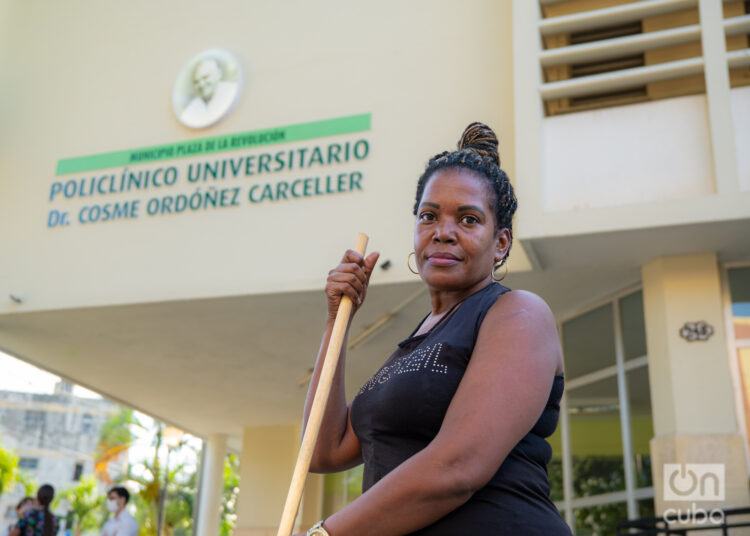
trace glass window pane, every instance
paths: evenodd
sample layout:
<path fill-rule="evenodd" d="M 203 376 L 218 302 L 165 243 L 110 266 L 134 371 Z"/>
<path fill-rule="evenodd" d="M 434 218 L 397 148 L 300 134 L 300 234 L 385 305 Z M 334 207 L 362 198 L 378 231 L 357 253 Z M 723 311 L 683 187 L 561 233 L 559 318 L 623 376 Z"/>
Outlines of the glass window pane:
<path fill-rule="evenodd" d="M 589 496 L 624 490 L 623 454 L 617 384 L 615 376 L 580 387 L 572 389 L 567 393 L 573 468 L 573 488 L 575 497 Z"/>
<path fill-rule="evenodd" d="M 731 269 L 728 271 L 730 291 L 732 302 L 732 310 L 734 330 L 736 339 L 750 339 L 750 268 L 741 268 L 737 269 Z"/>
<path fill-rule="evenodd" d="M 350 503 L 361 495 L 362 491 L 362 482 L 364 465 L 360 465 L 347 471 L 347 504 Z"/>
<path fill-rule="evenodd" d="M 552 501 L 562 501 L 564 497 L 563 486 L 562 461 L 561 430 L 562 422 L 559 422 L 554 434 L 546 439 L 552 448 L 552 457 L 548 467 L 548 474 L 550 485 L 550 494 Z"/>
<path fill-rule="evenodd" d="M 325 474 L 324 481 L 323 515 L 327 517 L 335 513 L 346 505 L 346 472 Z"/>
<path fill-rule="evenodd" d="M 728 269 L 728 275 L 732 307 L 732 317 L 733 329 L 737 351 L 737 360 L 745 412 L 746 429 L 750 431 L 750 268 Z"/>
<path fill-rule="evenodd" d="M 360 496 L 362 492 L 363 465 L 361 465 L 346 471 L 324 475 L 324 487 L 323 510 L 324 517 L 330 516 Z"/>
<path fill-rule="evenodd" d="M 625 356 L 626 361 L 646 355 L 647 351 L 643 303 L 643 296 L 640 290 L 619 300 L 620 314 Z"/>
<path fill-rule="evenodd" d="M 642 499 L 637 501 L 638 513 L 638 517 L 641 518 L 656 517 L 654 502 L 653 498 L 649 498 L 647 499 Z"/>
<path fill-rule="evenodd" d="M 612 304 L 608 304 L 565 322 L 562 326 L 566 376 L 569 380 L 600 369 L 615 365 L 615 353 Z"/>
<path fill-rule="evenodd" d="M 575 532 L 576 536 L 602 536 L 614 534 L 619 520 L 627 519 L 627 507 L 626 503 L 612 503 L 608 504 L 579 508 L 574 510 L 575 522 Z"/>
<path fill-rule="evenodd" d="M 626 372 L 626 379 L 628 395 L 630 406 L 630 424 L 633 449 L 636 484 L 637 488 L 653 486 L 649 442 L 654 436 L 648 372 L 649 367 L 645 366 Z"/>

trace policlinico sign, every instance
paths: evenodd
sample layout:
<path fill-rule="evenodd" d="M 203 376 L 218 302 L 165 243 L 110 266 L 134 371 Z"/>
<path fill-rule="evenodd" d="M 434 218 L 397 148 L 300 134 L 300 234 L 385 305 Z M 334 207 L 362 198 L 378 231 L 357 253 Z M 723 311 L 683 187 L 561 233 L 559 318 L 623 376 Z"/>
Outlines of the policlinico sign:
<path fill-rule="evenodd" d="M 327 143 L 320 142 L 292 148 L 265 147 L 341 135 L 362 133 L 370 130 L 371 114 L 357 115 L 175 143 L 58 160 L 56 179 L 51 185 L 48 200 L 54 207 L 48 214 L 47 227 L 58 227 L 228 209 L 268 202 L 280 202 L 362 190 L 364 177 L 357 164 L 369 157 L 370 145 L 366 138 L 354 135 L 351 140 Z M 196 162 L 195 157 L 231 151 L 235 153 Z M 82 199 L 83 206 L 66 210 L 65 204 Z M 291 179 L 273 180 L 273 174 L 293 174 Z M 187 165 L 172 161 L 191 157 L 191 162 Z"/>

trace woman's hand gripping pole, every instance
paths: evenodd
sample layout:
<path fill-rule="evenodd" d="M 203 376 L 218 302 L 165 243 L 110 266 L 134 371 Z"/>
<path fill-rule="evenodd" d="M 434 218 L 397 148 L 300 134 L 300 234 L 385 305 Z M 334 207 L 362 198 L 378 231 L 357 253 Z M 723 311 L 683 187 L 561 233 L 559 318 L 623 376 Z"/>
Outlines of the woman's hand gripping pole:
<path fill-rule="evenodd" d="M 290 536 L 292 532 L 300 502 L 326 405 L 337 366 L 342 344 L 345 337 L 347 325 L 353 304 L 350 298 L 343 295 L 335 319 L 333 330 L 331 335 L 309 417 L 305 429 L 300 449 L 284 507 L 277 536 Z M 368 241 L 368 236 L 359 232 L 354 250 L 364 257 Z"/>

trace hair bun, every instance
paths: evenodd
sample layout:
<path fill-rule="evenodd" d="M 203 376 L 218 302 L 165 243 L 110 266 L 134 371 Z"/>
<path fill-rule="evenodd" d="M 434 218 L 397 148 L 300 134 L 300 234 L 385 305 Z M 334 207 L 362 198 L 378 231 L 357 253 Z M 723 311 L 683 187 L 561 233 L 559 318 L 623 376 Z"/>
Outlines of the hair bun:
<path fill-rule="evenodd" d="M 489 158 L 500 167 L 500 159 L 498 151 L 498 140 L 493 130 L 488 126 L 479 122 L 474 122 L 466 127 L 457 145 L 459 151 L 466 149 L 485 157 Z"/>

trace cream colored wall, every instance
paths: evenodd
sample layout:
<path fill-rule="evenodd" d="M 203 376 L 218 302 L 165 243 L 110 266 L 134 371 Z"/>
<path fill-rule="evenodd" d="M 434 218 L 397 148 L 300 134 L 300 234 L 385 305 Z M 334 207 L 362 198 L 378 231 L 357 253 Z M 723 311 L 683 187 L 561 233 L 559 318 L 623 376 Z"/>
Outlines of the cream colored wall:
<path fill-rule="evenodd" d="M 7 25 L 0 35 L 0 77 L 2 81 L 0 169 L 0 313 L 319 288 L 328 270 L 360 230 L 371 234 L 371 246 L 393 262 L 393 269 L 380 273 L 374 284 L 412 280 L 404 261 L 411 247 L 413 193 L 418 175 L 430 156 L 453 145 L 468 122 L 482 119 L 498 130 L 504 164 L 513 174 L 513 133 L 510 1 L 475 0 L 461 4 L 445 1 L 359 3 L 334 0 L 321 3 L 230 0 L 208 3 L 134 1 L 126 4 L 103 4 L 92 0 L 24 2 L 0 1 Z M 48 211 L 56 205 L 75 212 L 89 200 L 48 201 L 58 159 L 371 112 L 372 130 L 364 134 L 343 136 L 342 140 L 368 139 L 371 154 L 364 162 L 329 169 L 363 172 L 363 191 L 233 208 L 220 213 L 202 212 L 49 229 L 46 225 Z M 245 85 L 234 113 L 215 127 L 192 132 L 177 121 L 171 110 L 171 91 L 179 69 L 198 51 L 219 46 L 236 53 L 244 71 Z M 120 194 L 101 201 L 151 198 L 152 191 L 134 195 Z M 256 149 L 201 157 L 197 161 L 262 152 Z M 268 181 L 316 175 L 311 173 L 269 176 Z M 193 193 L 196 187 L 185 183 L 169 193 Z M 99 173 L 84 172 L 64 178 L 88 178 Z M 183 176 L 188 160 L 175 160 Z M 7 298 L 11 294 L 23 300 L 20 305 Z M 288 146 L 313 145 L 313 141 Z"/>
<path fill-rule="evenodd" d="M 644 265 L 642 273 L 645 318 L 649 359 L 650 388 L 654 420 L 654 432 L 657 437 L 678 434 L 736 434 L 738 430 L 726 341 L 723 335 L 724 322 L 718 262 L 715 253 L 660 257 Z M 713 327 L 714 333 L 708 340 L 690 342 L 680 336 L 680 331 L 686 322 L 703 321 Z"/>
<path fill-rule="evenodd" d="M 543 206 L 546 211 L 566 211 L 707 196 L 714 192 L 714 183 L 705 96 L 698 95 L 660 101 L 581 112 L 546 118 L 542 125 L 542 156 Z"/>
<path fill-rule="evenodd" d="M 553 183 L 558 187 L 553 191 L 547 191 L 546 179 L 556 174 L 559 166 L 572 177 L 570 158 L 580 157 L 581 151 L 561 158 L 571 141 L 558 135 L 554 142 L 562 144 L 556 148 L 545 148 L 547 124 L 558 118 L 544 118 L 543 104 L 538 92 L 530 89 L 539 87 L 542 82 L 539 66 L 540 40 L 537 26 L 540 18 L 538 2 L 515 0 L 513 4 L 514 36 L 514 68 L 516 144 L 516 170 L 523 181 L 519 182 L 518 195 L 526 201 L 519 209 L 517 220 L 518 239 L 525 241 L 608 232 L 746 219 L 750 216 L 750 194 L 743 179 L 732 171 L 738 158 L 743 166 L 739 140 L 747 138 L 748 124 L 739 122 L 740 133 L 734 133 L 728 124 L 737 113 L 727 111 L 728 77 L 718 76 L 727 68 L 721 40 L 714 38 L 721 33 L 721 20 L 714 17 L 702 22 L 702 34 L 711 46 L 704 46 L 708 85 L 706 112 L 710 129 L 706 134 L 711 144 L 701 148 L 698 156 L 686 153 L 695 147 L 695 138 L 691 132 L 672 140 L 676 147 L 669 147 L 667 139 L 661 141 L 668 154 L 679 153 L 682 164 L 661 160 L 662 156 L 631 155 L 643 161 L 632 165 L 631 169 L 653 168 L 672 174 L 669 178 L 651 182 L 639 197 L 633 190 L 624 192 L 612 179 L 611 165 L 588 169 L 588 180 L 573 182 L 561 200 L 556 197 L 567 185 L 562 181 Z M 605 120 L 617 113 L 607 109 L 587 112 L 597 119 L 600 128 L 587 131 L 585 158 L 599 162 L 607 155 L 614 155 L 615 163 L 621 163 L 626 152 L 618 153 L 618 147 L 611 147 L 605 155 L 597 155 L 592 149 L 601 138 L 617 139 L 609 134 L 613 125 Z M 680 191 L 678 183 L 685 159 L 703 165 L 707 150 L 711 157 L 710 173 L 701 168 L 699 177 L 691 170 L 686 192 Z M 640 113 L 639 104 L 621 107 L 621 114 Z M 586 188 L 594 182 L 593 171 L 598 171 L 596 191 L 591 192 Z M 654 102 L 652 110 L 670 106 L 666 101 Z M 567 134 L 575 140 L 581 135 L 571 128 Z M 634 190 L 646 182 L 636 178 Z M 649 124 L 641 124 L 642 129 L 649 129 Z M 578 119 L 570 119 L 572 128 Z M 616 0 L 605 4 L 622 3 Z M 588 2 L 579 6 L 591 7 Z"/>
<path fill-rule="evenodd" d="M 735 409 L 734 391 L 724 330 L 723 306 L 718 259 L 715 253 L 658 257 L 643 266 L 643 294 L 649 365 L 649 378 L 654 430 L 654 437 L 650 442 L 655 508 L 659 515 L 671 508 L 681 508 L 684 512 L 694 508 L 739 507 L 750 504 L 747 484 L 748 472 L 744 443 Z M 682 501 L 668 500 L 671 483 L 664 480 L 666 464 L 698 464 L 702 463 L 721 464 L 724 470 L 724 500 L 719 502 L 692 496 Z M 679 335 L 686 322 L 704 321 L 715 330 L 707 340 L 690 342 Z"/>

